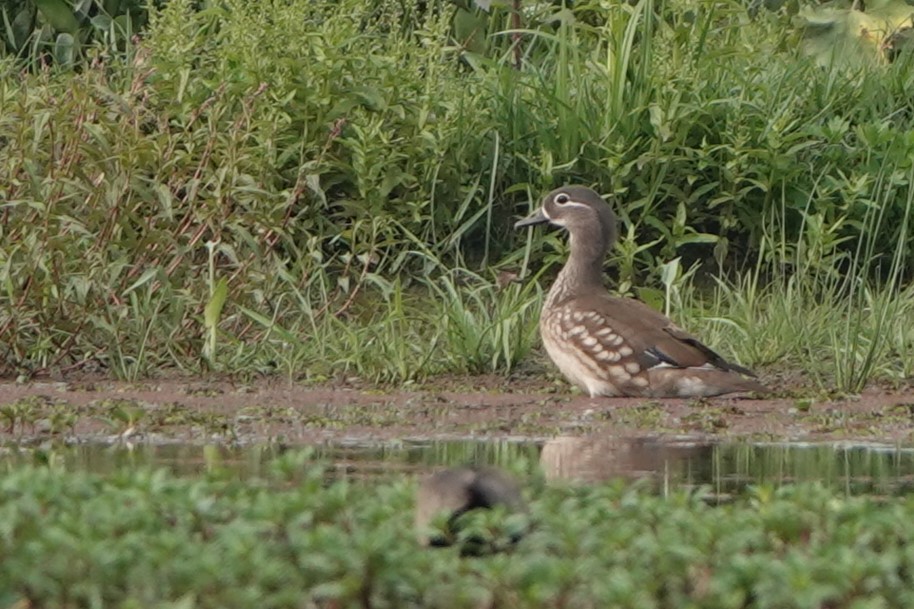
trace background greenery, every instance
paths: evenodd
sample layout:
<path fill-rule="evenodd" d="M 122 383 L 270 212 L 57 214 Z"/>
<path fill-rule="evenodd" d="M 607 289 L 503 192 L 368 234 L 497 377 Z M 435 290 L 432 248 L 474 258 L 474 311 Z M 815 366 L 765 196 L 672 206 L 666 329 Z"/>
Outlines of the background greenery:
<path fill-rule="evenodd" d="M 0 65 L 0 371 L 28 376 L 97 367 L 128 379 L 168 370 L 224 369 L 247 374 L 278 371 L 316 381 L 340 374 L 401 381 L 436 373 L 510 370 L 531 351 L 541 290 L 538 282 L 498 289 L 497 274 L 549 268 L 565 254 L 560 235 L 552 233 L 526 240 L 509 227 L 545 191 L 564 182 L 585 182 L 612 196 L 622 222 L 621 243 L 612 256 L 618 292 L 637 292 L 748 365 L 807 369 L 820 387 L 857 390 L 871 378 L 900 379 L 912 374 L 911 288 L 904 292 L 914 254 L 910 217 L 914 195 L 914 99 L 908 60 L 824 68 L 800 51 L 803 32 L 792 25 L 795 4 L 771 13 L 735 1 L 595 2 L 523 5 L 519 16 L 497 2 L 484 10 L 438 1 L 165 2 L 139 6 L 130 2 L 20 0 L 3 7 L 5 55 Z"/>
<path fill-rule="evenodd" d="M 159 8 L 165 3 L 159 0 L 86 0 L 6 0 L 0 11 L 3 28 L 0 50 L 14 55 L 32 68 L 51 63 L 64 67 L 74 67 L 86 59 L 86 51 L 96 44 L 101 44 L 114 49 L 123 49 L 133 36 L 145 27 L 148 17 L 147 4 Z"/>

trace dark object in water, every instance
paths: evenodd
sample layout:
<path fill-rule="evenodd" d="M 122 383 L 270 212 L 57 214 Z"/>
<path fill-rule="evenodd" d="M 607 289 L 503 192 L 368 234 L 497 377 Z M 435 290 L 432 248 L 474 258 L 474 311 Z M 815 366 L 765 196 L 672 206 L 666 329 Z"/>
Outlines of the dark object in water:
<path fill-rule="evenodd" d="M 420 543 L 427 546 L 439 547 L 450 546 L 460 541 L 460 530 L 458 519 L 471 510 L 503 507 L 508 512 L 525 514 L 528 510 L 516 479 L 499 469 L 488 467 L 459 467 L 442 470 L 425 478 L 420 484 L 417 495 L 415 522 Z M 499 544 L 497 539 L 483 539 L 474 535 L 462 541 L 461 553 L 465 555 L 477 555 L 500 550 L 501 546 L 515 544 L 523 535 L 526 528 L 522 522 L 513 532 L 506 532 L 507 544 Z M 441 513 L 446 515 L 447 521 L 443 529 L 435 530 L 433 523 Z"/>

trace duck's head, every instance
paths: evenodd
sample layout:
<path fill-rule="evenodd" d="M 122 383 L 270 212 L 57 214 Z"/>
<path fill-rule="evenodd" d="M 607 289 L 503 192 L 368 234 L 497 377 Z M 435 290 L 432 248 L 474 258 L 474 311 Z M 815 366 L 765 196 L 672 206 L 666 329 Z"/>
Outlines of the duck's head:
<path fill-rule="evenodd" d="M 547 223 L 566 228 L 573 236 L 577 234 L 592 234 L 595 227 L 599 228 L 596 238 L 600 239 L 606 249 L 616 239 L 616 218 L 611 208 L 599 194 L 590 188 L 578 185 L 570 185 L 555 189 L 544 197 L 538 210 L 528 217 L 517 222 L 514 226 L 518 228 Z"/>

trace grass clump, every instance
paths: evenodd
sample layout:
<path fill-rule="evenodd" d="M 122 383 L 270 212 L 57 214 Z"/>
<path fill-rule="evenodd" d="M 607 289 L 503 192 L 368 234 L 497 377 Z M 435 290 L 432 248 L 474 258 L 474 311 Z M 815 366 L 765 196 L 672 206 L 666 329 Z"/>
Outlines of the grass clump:
<path fill-rule="evenodd" d="M 341 376 L 351 376 L 376 382 L 398 382 L 418 380 L 435 374 L 454 373 L 476 374 L 511 370 L 535 345 L 542 293 L 537 284 L 510 285 L 503 289 L 469 271 L 426 282 L 408 290 L 400 281 L 384 282 L 368 296 L 356 300 L 338 315 L 309 309 L 299 318 L 288 317 L 285 328 L 276 319 L 245 309 L 245 314 L 264 329 L 264 337 L 255 348 L 238 352 L 239 368 L 254 365 L 262 369 L 279 372 L 291 378 L 318 381 Z"/>
<path fill-rule="evenodd" d="M 863 601 L 903 607 L 911 602 L 912 559 L 904 544 L 914 507 L 909 500 L 844 497 L 817 486 L 760 488 L 724 506 L 708 506 L 700 493 L 676 492 L 664 497 L 622 485 L 546 488 L 531 498 L 532 532 L 509 554 L 461 561 L 457 550 L 419 550 L 412 526 L 413 483 L 325 483 L 322 470 L 294 452 L 276 461 L 268 477 L 245 482 L 215 474 L 199 480 L 180 478 L 162 471 L 123 469 L 106 476 L 62 470 L 59 466 L 10 468 L 0 485 L 0 547 L 5 557 L 0 599 L 5 605 L 24 603 L 46 607 L 98 604 L 205 607 L 295 607 L 328 604 L 341 607 L 477 607 L 481 603 L 528 607 L 642 607 L 646 606 L 771 607 L 854 606 Z M 499 529 L 498 515 L 481 514 L 474 526 L 477 532 Z"/>

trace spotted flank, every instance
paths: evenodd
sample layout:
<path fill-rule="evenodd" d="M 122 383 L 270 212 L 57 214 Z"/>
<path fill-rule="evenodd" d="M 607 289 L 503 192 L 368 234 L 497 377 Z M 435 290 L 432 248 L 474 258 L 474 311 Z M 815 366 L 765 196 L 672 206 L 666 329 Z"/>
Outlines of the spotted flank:
<path fill-rule="evenodd" d="M 644 393 L 649 385 L 649 378 L 631 347 L 627 345 L 623 336 L 614 330 L 609 319 L 595 311 L 582 311 L 568 306 L 545 312 L 541 319 L 541 332 L 546 350 L 563 374 L 591 395 L 627 395 Z"/>

